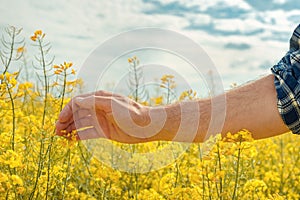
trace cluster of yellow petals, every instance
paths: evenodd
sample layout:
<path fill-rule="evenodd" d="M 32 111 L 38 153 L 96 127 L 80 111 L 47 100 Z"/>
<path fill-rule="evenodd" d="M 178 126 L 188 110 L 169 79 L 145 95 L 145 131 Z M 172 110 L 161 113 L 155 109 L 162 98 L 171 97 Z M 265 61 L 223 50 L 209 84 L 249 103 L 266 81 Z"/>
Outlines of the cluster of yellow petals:
<path fill-rule="evenodd" d="M 165 83 L 169 81 L 174 78 L 174 75 L 170 75 L 168 74 L 163 76 L 162 76 L 161 80 L 164 84 Z"/>
<path fill-rule="evenodd" d="M 154 105 L 162 105 L 163 103 L 163 96 L 158 96 L 160 97 L 152 98 L 151 99 L 154 103 Z"/>
<path fill-rule="evenodd" d="M 15 185 L 23 185 L 23 180 L 17 175 L 12 175 L 11 178 L 14 186 Z"/>
<path fill-rule="evenodd" d="M 30 37 L 32 41 L 36 41 L 38 39 L 43 39 L 45 37 L 45 33 L 42 32 L 42 30 L 36 30 L 34 33 L 34 35 Z"/>
<path fill-rule="evenodd" d="M 5 74 L 0 74 L 0 79 L 2 82 L 3 87 L 4 86 L 4 82 L 3 81 L 5 81 L 5 83 L 10 85 L 11 87 L 15 87 L 17 84 L 18 83 L 16 77 L 18 76 L 19 72 L 9 73 L 10 72 L 5 72 Z"/>
<path fill-rule="evenodd" d="M 58 74 L 57 75 L 62 73 L 62 72 L 67 70 L 73 66 L 73 63 L 71 62 L 65 62 L 62 64 L 58 65 L 54 65 L 53 68 L 55 69 L 54 74 Z M 73 69 L 71 69 L 71 74 L 75 75 L 76 71 Z"/>
<path fill-rule="evenodd" d="M 25 51 L 25 47 L 23 46 L 18 48 L 17 47 L 17 51 L 18 55 L 19 53 L 23 53 Z"/>
<path fill-rule="evenodd" d="M 174 75 L 166 74 L 167 75 L 163 75 L 160 80 L 161 80 L 161 83 L 160 87 L 163 88 L 170 89 L 174 89 L 176 86 L 176 84 L 174 80 L 172 79 L 174 79 Z"/>
<path fill-rule="evenodd" d="M 197 94 L 195 90 L 194 92 L 191 88 L 190 90 L 183 91 L 180 96 L 179 99 L 179 101 L 181 101 L 185 99 L 189 99 L 190 100 L 195 99 Z"/>
<path fill-rule="evenodd" d="M 136 56 L 131 57 L 133 58 L 128 58 L 128 63 L 138 62 L 138 60 Z"/>
<path fill-rule="evenodd" d="M 233 134 L 229 132 L 227 133 L 226 138 L 227 141 L 234 142 L 240 141 L 247 142 L 253 142 L 254 140 L 252 136 L 251 132 L 247 131 L 249 130 L 244 129 L 240 131 L 239 130 L 238 134 Z"/>

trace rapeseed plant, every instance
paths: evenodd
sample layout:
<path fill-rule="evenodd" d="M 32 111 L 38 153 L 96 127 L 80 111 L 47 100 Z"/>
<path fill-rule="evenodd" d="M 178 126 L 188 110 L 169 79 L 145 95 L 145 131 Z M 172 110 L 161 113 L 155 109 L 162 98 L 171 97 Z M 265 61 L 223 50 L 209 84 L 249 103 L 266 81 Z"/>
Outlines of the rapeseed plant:
<path fill-rule="evenodd" d="M 113 166 L 119 163 L 128 167 L 129 172 L 123 172 L 108 166 L 95 158 L 80 141 L 70 140 L 56 136 L 54 125 L 61 110 L 71 98 L 74 90 L 82 88 L 82 81 L 76 79 L 72 62 L 65 62 L 61 64 L 54 64 L 54 60 L 50 53 L 50 45 L 47 41 L 46 34 L 41 30 L 36 30 L 30 38 L 31 42 L 38 52 L 31 66 L 24 63 L 26 52 L 25 40 L 21 35 L 23 30 L 13 27 L 8 27 L 3 34 L 0 56 L 0 142 L 0 199 L 180 199 L 300 199 L 300 139 L 296 136 L 288 133 L 274 138 L 254 141 L 249 131 L 243 130 L 237 133 L 228 133 L 226 139 L 218 135 L 207 142 L 211 145 L 210 151 L 206 149 L 205 144 L 192 144 L 184 152 L 178 143 L 162 141 L 131 145 L 111 142 L 114 146 L 103 144 L 98 156 Z M 174 92 L 176 85 L 174 75 L 162 75 L 160 82 L 161 95 L 152 98 L 147 96 L 147 91 L 142 86 L 142 72 L 138 67 L 140 62 L 136 56 L 128 59 L 130 74 L 134 79 L 129 82 L 132 98 L 146 105 L 161 105 L 183 100 L 192 100 L 198 97 L 196 91 L 189 90 L 183 91 L 179 98 L 175 99 Z M 115 152 L 117 147 L 130 153 L 128 159 L 120 158 Z M 154 152 L 160 151 L 160 156 L 151 161 L 142 153 Z M 26 70 L 32 73 L 35 77 L 26 78 Z M 169 165 L 165 158 L 175 158 L 174 162 Z M 146 173 L 138 173 L 149 169 L 150 163 L 153 169 Z M 71 133 L 70 138 L 75 138 Z M 158 169 L 162 165 L 166 167 Z"/>

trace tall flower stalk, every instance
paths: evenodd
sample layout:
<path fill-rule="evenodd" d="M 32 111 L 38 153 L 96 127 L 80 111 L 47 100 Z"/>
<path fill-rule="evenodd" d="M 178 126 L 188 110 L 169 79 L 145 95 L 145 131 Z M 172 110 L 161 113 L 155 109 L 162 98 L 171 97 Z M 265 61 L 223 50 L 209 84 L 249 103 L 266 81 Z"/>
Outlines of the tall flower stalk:
<path fill-rule="evenodd" d="M 9 73 L 9 69 L 12 62 L 13 61 L 18 61 L 22 56 L 25 43 L 24 42 L 24 37 L 23 39 L 19 39 L 19 35 L 21 34 L 22 30 L 17 28 L 13 26 L 9 26 L 5 30 L 7 37 L 2 36 L 1 42 L 4 48 L 4 49 L 0 51 L 0 54 L 1 62 L 4 67 L 0 80 L 1 84 L 5 84 L 6 90 L 8 94 L 8 98 L 10 102 L 11 106 L 12 116 L 12 128 L 11 145 L 11 149 L 14 150 L 15 144 L 16 117 L 16 113 L 15 112 L 16 108 L 15 105 L 15 101 L 16 95 L 15 95 L 13 90 L 16 90 L 17 80 L 19 72 L 12 73 L 14 74 Z M 1 89 L 0 92 L 2 92 Z"/>
<path fill-rule="evenodd" d="M 242 148 L 242 143 L 243 139 L 242 135 L 240 135 L 239 140 L 237 146 L 238 144 L 237 153 L 237 158 L 235 172 L 235 176 L 234 187 L 232 196 L 232 200 L 238 199 L 237 191 L 238 191 L 239 179 L 240 173 L 239 175 L 240 169 L 241 154 Z"/>
<path fill-rule="evenodd" d="M 71 68 L 73 64 L 74 63 L 68 62 L 64 62 L 63 64 L 59 65 L 53 65 L 54 71 L 55 69 L 54 74 L 58 76 L 58 80 L 61 80 L 62 84 L 61 83 L 62 90 L 61 88 L 62 91 L 60 95 L 60 102 L 59 111 L 60 113 L 62 109 L 64 104 L 65 96 L 67 93 L 67 89 L 68 85 L 72 85 L 72 84 L 76 83 L 76 80 L 70 81 L 67 80 L 69 75 L 75 75 L 75 70 Z M 70 142 L 72 142 L 72 139 L 73 135 L 70 135 L 71 141 L 68 141 L 68 149 L 66 154 L 67 160 L 66 176 L 63 183 L 63 200 L 65 197 L 65 195 L 67 183 L 68 180 L 70 175 L 71 155 Z M 48 147 L 48 174 L 50 173 L 51 163 L 51 152 L 53 140 L 53 136 L 51 136 L 50 141 L 50 143 Z M 47 194 L 49 190 L 50 178 L 48 175 L 47 184 L 47 188 L 46 192 Z M 60 84 L 56 82 L 55 85 L 60 85 Z M 70 88 L 71 89 L 69 92 L 73 90 Z"/>
<path fill-rule="evenodd" d="M 135 56 L 131 58 L 128 58 L 129 68 L 129 76 L 127 84 L 130 91 L 130 97 L 137 102 L 142 102 L 147 100 L 148 98 L 148 94 L 145 88 L 144 81 L 143 71 L 141 67 L 140 68 L 140 63 L 139 59 Z"/>
<path fill-rule="evenodd" d="M 45 148 L 44 138 L 46 137 L 46 133 L 44 129 L 47 112 L 48 99 L 49 83 L 48 78 L 48 74 L 51 70 L 51 68 L 50 67 L 54 59 L 54 56 L 51 60 L 47 61 L 46 60 L 46 54 L 48 54 L 51 48 L 50 43 L 46 43 L 44 42 L 45 34 L 40 30 L 36 30 L 33 36 L 31 36 L 31 40 L 35 42 L 33 46 L 37 46 L 39 51 L 39 56 L 35 57 L 39 65 L 37 68 L 35 65 L 35 69 L 39 72 L 37 74 L 39 79 L 41 82 L 43 89 L 44 95 L 43 93 L 42 99 L 43 97 L 43 110 L 41 124 L 41 132 L 43 137 L 40 140 L 40 144 L 38 162 L 38 166 L 37 173 L 35 179 L 33 188 L 31 193 L 29 199 L 33 199 L 41 173 L 42 169 L 43 169 L 45 156 L 44 152 Z M 39 71 L 43 71 L 40 75 Z M 42 77 L 42 79 L 39 78 Z"/>

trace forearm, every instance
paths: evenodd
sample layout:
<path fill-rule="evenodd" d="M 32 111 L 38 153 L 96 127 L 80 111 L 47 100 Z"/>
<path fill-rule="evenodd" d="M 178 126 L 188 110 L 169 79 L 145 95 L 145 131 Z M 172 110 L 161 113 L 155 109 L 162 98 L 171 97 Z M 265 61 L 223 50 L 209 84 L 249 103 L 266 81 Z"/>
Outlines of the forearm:
<path fill-rule="evenodd" d="M 250 131 L 254 139 L 259 139 L 266 138 L 282 134 L 289 131 L 289 130 L 284 123 L 278 111 L 277 106 L 277 95 L 274 84 L 274 75 L 269 75 L 260 79 L 228 92 L 226 95 L 227 105 L 226 118 L 224 126 L 222 133 L 224 135 L 228 132 L 234 133 L 242 129 L 246 129 Z"/>
<path fill-rule="evenodd" d="M 194 102 L 186 102 L 182 104 L 176 104 L 160 108 L 165 110 L 167 114 L 167 118 L 163 129 L 158 134 L 151 138 L 151 140 L 160 140 L 186 142 L 191 142 L 189 137 L 184 136 L 175 138 L 175 136 L 178 132 L 182 119 L 183 114 L 182 111 L 192 113 L 189 115 L 184 115 L 191 124 L 195 124 L 195 121 L 199 120 L 197 131 L 192 142 L 202 142 L 210 136 L 219 133 L 224 137 L 228 132 L 235 133 L 242 129 L 246 129 L 250 131 L 254 139 L 260 139 L 275 136 L 287 132 L 288 129 L 283 122 L 277 110 L 277 101 L 273 75 L 269 75 L 258 80 L 227 92 L 222 96 L 213 97 L 216 99 L 201 99 L 197 101 L 199 108 L 198 110 L 193 109 L 189 109 Z M 226 108 L 223 113 L 221 109 L 220 112 L 212 118 L 212 112 L 215 108 L 219 109 Z M 200 118 L 195 118 L 194 112 L 199 112 Z M 220 105 L 224 103 L 225 98 L 225 106 Z M 187 133 L 189 127 L 182 127 L 187 129 Z M 209 127 L 212 122 L 213 126 Z"/>

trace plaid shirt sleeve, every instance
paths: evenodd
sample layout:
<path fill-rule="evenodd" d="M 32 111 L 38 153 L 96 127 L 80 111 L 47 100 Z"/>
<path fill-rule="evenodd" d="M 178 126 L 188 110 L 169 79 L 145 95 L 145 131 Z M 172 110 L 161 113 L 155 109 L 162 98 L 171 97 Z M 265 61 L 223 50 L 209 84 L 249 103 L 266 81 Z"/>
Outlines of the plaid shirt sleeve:
<path fill-rule="evenodd" d="M 290 49 L 285 56 L 281 59 L 279 63 L 271 68 L 271 70 L 275 77 L 274 81 L 278 99 L 277 104 L 278 109 L 281 116 L 284 122 L 288 127 L 294 134 L 300 134 L 300 25 L 294 30 L 294 31 L 292 36 L 290 40 Z"/>

